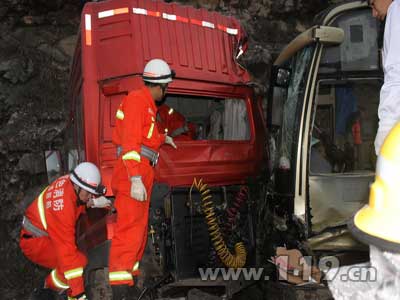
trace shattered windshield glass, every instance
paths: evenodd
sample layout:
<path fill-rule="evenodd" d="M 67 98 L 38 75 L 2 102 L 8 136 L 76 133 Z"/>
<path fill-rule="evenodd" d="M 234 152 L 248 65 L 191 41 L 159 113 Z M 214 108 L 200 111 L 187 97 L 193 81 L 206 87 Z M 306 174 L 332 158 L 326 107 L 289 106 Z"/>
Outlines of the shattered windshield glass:
<path fill-rule="evenodd" d="M 309 46 L 296 54 L 290 61 L 290 67 L 292 71 L 292 77 L 287 92 L 287 96 L 283 103 L 282 122 L 279 145 L 277 148 L 279 155 L 279 167 L 281 168 L 290 169 L 290 159 L 294 148 L 294 144 L 297 140 L 297 130 L 299 126 L 298 122 L 300 115 L 299 105 L 303 104 L 303 98 L 306 87 L 307 76 L 314 47 L 313 46 Z"/>

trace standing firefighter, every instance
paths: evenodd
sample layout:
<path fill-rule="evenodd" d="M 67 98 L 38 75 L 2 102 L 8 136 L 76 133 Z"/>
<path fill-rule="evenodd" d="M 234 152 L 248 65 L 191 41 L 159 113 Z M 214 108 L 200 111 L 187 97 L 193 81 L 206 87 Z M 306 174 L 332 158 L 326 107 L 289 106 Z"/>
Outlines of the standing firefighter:
<path fill-rule="evenodd" d="M 75 240 L 75 226 L 80 214 L 84 212 L 86 206 L 99 207 L 107 206 L 111 203 L 105 197 L 93 198 L 104 194 L 105 188 L 101 184 L 101 177 L 98 168 L 92 163 L 85 162 L 80 164 L 68 175 L 62 176 L 46 187 L 27 209 L 23 220 L 20 238 L 20 246 L 25 256 L 35 263 L 54 270 L 46 277 L 44 287 L 34 290 L 32 299 L 48 300 L 55 299 L 56 292 L 66 291 L 70 299 L 86 299 L 84 288 L 83 271 L 87 261 L 86 257 L 78 250 Z"/>
<path fill-rule="evenodd" d="M 128 288 L 134 284 L 133 279 L 139 273 L 139 262 L 143 255 L 147 239 L 148 212 L 154 176 L 154 167 L 158 160 L 158 150 L 161 144 L 166 143 L 176 148 L 175 144 L 170 136 L 160 134 L 157 128 L 156 119 L 157 110 L 156 101 L 161 101 L 165 96 L 168 84 L 172 81 L 174 74 L 166 62 L 160 59 L 153 59 L 146 64 L 143 74 L 144 86 L 140 89 L 131 92 L 123 100 L 116 113 L 116 126 L 113 132 L 113 141 L 118 147 L 118 160 L 114 170 L 112 185 L 116 198 L 114 203 L 118 213 L 117 221 L 111 246 L 109 276 L 114 299 L 123 299 L 129 295 L 132 296 L 140 291 Z"/>
<path fill-rule="evenodd" d="M 384 83 L 381 89 L 379 106 L 378 111 L 379 121 L 379 125 L 375 141 L 375 145 L 376 155 L 379 155 L 380 149 L 386 136 L 395 124 L 400 121 L 400 33 L 400 0 L 370 0 L 368 1 L 372 8 L 373 16 L 385 23 L 383 42 L 382 61 L 384 73 Z"/>
<path fill-rule="evenodd" d="M 362 242 L 369 245 L 370 251 L 370 263 L 343 267 L 338 270 L 333 270 L 333 280 L 329 282 L 329 287 L 335 299 L 349 299 L 353 300 L 374 299 L 400 299 L 400 221 L 399 217 L 400 209 L 399 193 L 400 163 L 400 123 L 398 123 L 387 136 L 381 148 L 377 163 L 375 181 L 370 187 L 369 204 L 360 209 L 349 222 L 349 228 L 353 235 Z M 353 273 L 355 278 L 346 275 Z"/>

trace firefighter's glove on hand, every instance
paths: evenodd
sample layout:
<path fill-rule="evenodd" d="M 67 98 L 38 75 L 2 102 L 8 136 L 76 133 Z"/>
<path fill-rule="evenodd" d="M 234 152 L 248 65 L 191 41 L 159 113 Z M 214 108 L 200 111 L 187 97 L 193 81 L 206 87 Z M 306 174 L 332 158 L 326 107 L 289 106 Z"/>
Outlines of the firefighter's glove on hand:
<path fill-rule="evenodd" d="M 68 300 L 88 300 L 88 299 L 85 294 L 80 294 L 80 295 L 72 297 L 70 296 L 68 296 Z"/>
<path fill-rule="evenodd" d="M 174 148 L 177 149 L 177 147 L 173 140 L 173 138 L 167 135 L 165 137 L 165 143 L 170 145 Z"/>
<path fill-rule="evenodd" d="M 96 208 L 102 208 L 109 207 L 113 204 L 112 203 L 110 200 L 103 196 L 101 196 L 97 198 L 90 199 L 87 204 L 87 207 Z"/>
<path fill-rule="evenodd" d="M 133 176 L 130 178 L 131 184 L 130 196 L 135 199 L 139 201 L 146 201 L 147 197 L 147 194 L 146 189 L 141 179 L 141 176 Z"/>

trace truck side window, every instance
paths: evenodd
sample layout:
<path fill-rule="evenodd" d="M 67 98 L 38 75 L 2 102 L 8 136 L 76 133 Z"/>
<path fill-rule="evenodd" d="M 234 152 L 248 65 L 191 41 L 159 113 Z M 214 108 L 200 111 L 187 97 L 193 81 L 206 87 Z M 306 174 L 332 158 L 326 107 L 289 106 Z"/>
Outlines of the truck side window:
<path fill-rule="evenodd" d="M 65 155 L 64 157 L 66 172 L 73 170 L 78 163 L 84 161 L 86 156 L 84 150 L 84 135 L 83 137 L 84 127 L 82 115 L 82 106 L 81 95 L 79 94 L 74 100 L 74 106 L 72 119 L 68 125 L 67 132 L 65 147 Z"/>
<path fill-rule="evenodd" d="M 248 109 L 246 101 L 242 99 L 218 98 L 198 97 L 182 95 L 168 95 L 164 105 L 167 105 L 169 111 L 174 110 L 169 117 L 174 120 L 173 114 L 180 114 L 185 120 L 187 126 L 192 132 L 189 138 L 184 139 L 177 135 L 177 140 L 214 140 L 237 141 L 244 141 L 250 139 L 250 127 L 248 113 Z M 182 122 L 175 125 L 171 122 L 164 121 L 169 116 L 165 116 L 163 120 L 163 129 L 168 131 L 168 133 L 173 135 L 174 132 L 179 132 L 177 126 L 181 126 Z"/>

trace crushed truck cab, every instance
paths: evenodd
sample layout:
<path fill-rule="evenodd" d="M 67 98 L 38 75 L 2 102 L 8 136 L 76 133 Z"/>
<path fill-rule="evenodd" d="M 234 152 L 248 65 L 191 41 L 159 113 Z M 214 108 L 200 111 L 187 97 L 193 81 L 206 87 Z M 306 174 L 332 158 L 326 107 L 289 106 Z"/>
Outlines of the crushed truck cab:
<path fill-rule="evenodd" d="M 117 158 L 117 148 L 112 142 L 112 132 L 115 125 L 117 109 L 123 98 L 131 91 L 144 86 L 141 76 L 145 63 L 154 58 L 162 58 L 176 71 L 176 77 L 168 87 L 165 104 L 171 109 L 183 116 L 192 129 L 190 138 L 181 139 L 175 136 L 177 150 L 165 145 L 160 148 L 158 163 L 155 167 L 155 183 L 152 194 L 149 224 L 149 238 L 143 265 L 151 265 L 152 273 L 146 273 L 151 279 L 170 277 L 170 286 L 205 286 L 210 285 L 226 288 L 225 294 L 230 295 L 238 289 L 237 285 L 225 281 L 205 282 L 200 279 L 198 267 L 227 267 L 210 239 L 218 235 L 227 248 L 233 251 L 235 243 L 242 242 L 245 266 L 255 265 L 255 205 L 252 190 L 260 190 L 251 185 L 259 175 L 265 163 L 265 145 L 266 137 L 261 99 L 254 94 L 249 73 L 236 61 L 247 49 L 245 32 L 237 20 L 217 13 L 173 3 L 168 4 L 160 1 L 138 1 L 112 0 L 86 3 L 83 9 L 78 42 L 73 61 L 70 79 L 71 116 L 64 158 L 67 171 L 73 169 L 80 161 L 91 161 L 100 167 L 104 184 L 108 187 L 107 196 L 114 197 L 111 187 L 111 178 Z M 108 244 L 112 235 L 113 212 L 106 213 L 90 212 L 81 223 L 79 240 L 81 249 L 89 254 L 89 270 L 107 269 Z M 205 183 L 213 198 L 212 203 L 217 219 L 208 222 L 202 207 L 202 197 L 198 189 L 200 182 Z M 220 231 L 211 230 L 212 222 L 220 222 Z"/>

